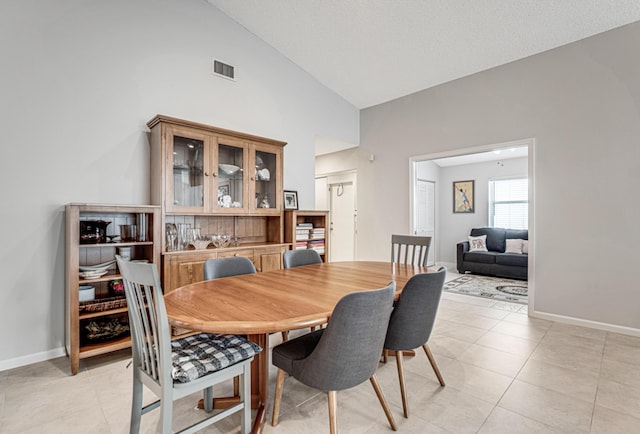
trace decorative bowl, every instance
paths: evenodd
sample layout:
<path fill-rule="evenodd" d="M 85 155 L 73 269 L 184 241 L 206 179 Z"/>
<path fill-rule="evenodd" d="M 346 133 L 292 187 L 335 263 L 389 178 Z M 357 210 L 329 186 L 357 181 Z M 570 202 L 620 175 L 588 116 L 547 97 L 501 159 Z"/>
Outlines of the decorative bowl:
<path fill-rule="evenodd" d="M 230 235 L 226 235 L 222 234 L 224 235 L 212 235 L 211 238 L 212 242 L 216 248 L 222 248 L 227 247 L 230 245 L 231 241 L 231 237 Z"/>
<path fill-rule="evenodd" d="M 88 274 L 104 272 L 113 267 L 116 261 L 115 259 L 103 263 L 92 265 L 80 265 L 79 268 L 80 272 L 88 273 Z"/>
<path fill-rule="evenodd" d="M 79 288 L 79 302 L 95 300 L 95 287 L 90 285 L 80 285 Z"/>
<path fill-rule="evenodd" d="M 238 166 L 229 164 L 219 164 L 219 170 L 220 170 L 224 173 L 229 176 L 231 176 L 238 172 L 241 169 Z"/>
<path fill-rule="evenodd" d="M 96 279 L 101 277 L 108 273 L 108 270 L 102 270 L 100 271 L 83 271 L 79 273 L 79 276 L 85 280 Z"/>
<path fill-rule="evenodd" d="M 195 240 L 190 242 L 189 244 L 194 246 L 197 249 L 205 249 L 211 244 L 211 240 L 207 240 L 202 239 L 198 240 Z"/>

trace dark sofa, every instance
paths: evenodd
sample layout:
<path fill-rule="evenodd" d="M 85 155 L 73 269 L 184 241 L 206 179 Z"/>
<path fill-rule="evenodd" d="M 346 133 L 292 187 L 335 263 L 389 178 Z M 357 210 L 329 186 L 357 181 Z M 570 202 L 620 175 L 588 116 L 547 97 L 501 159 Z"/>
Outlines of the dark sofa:
<path fill-rule="evenodd" d="M 457 243 L 457 268 L 459 273 L 463 274 L 467 272 L 500 277 L 527 280 L 528 276 L 528 253 L 505 253 L 507 239 L 519 239 L 528 240 L 528 231 L 497 228 L 473 228 L 470 235 L 474 237 L 486 235 L 486 246 L 488 251 L 470 251 L 469 241 Z"/>

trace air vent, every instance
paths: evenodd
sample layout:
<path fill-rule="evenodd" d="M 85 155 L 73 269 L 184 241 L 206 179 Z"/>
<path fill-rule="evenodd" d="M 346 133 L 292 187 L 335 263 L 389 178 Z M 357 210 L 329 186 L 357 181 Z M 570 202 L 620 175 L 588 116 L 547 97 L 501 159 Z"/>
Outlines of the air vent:
<path fill-rule="evenodd" d="M 234 67 L 217 60 L 213 59 L 213 69 L 212 73 L 221 77 L 235 81 L 235 74 Z"/>

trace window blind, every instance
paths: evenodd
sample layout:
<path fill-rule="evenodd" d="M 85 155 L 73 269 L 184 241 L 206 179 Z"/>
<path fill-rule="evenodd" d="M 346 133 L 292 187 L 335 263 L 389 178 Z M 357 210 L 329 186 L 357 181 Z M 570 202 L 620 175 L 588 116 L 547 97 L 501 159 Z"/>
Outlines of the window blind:
<path fill-rule="evenodd" d="M 489 189 L 490 193 L 489 198 L 489 218 L 490 226 L 511 229 L 528 229 L 528 178 L 514 178 L 512 179 L 494 180 L 489 182 Z"/>

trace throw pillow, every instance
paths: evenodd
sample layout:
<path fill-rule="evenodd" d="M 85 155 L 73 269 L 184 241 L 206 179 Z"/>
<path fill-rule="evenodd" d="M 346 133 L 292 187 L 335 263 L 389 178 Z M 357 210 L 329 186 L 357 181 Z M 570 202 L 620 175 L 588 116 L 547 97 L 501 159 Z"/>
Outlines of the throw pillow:
<path fill-rule="evenodd" d="M 528 240 L 523 240 L 522 251 L 523 254 L 528 254 Z"/>
<path fill-rule="evenodd" d="M 468 236 L 468 239 L 470 247 L 470 252 L 479 251 L 488 251 L 486 245 L 486 235 L 481 235 L 483 236 L 472 237 L 474 236 Z"/>
<path fill-rule="evenodd" d="M 506 239 L 506 248 L 505 253 L 511 253 L 522 254 L 523 252 L 522 248 L 523 246 L 523 240 L 521 239 Z"/>

